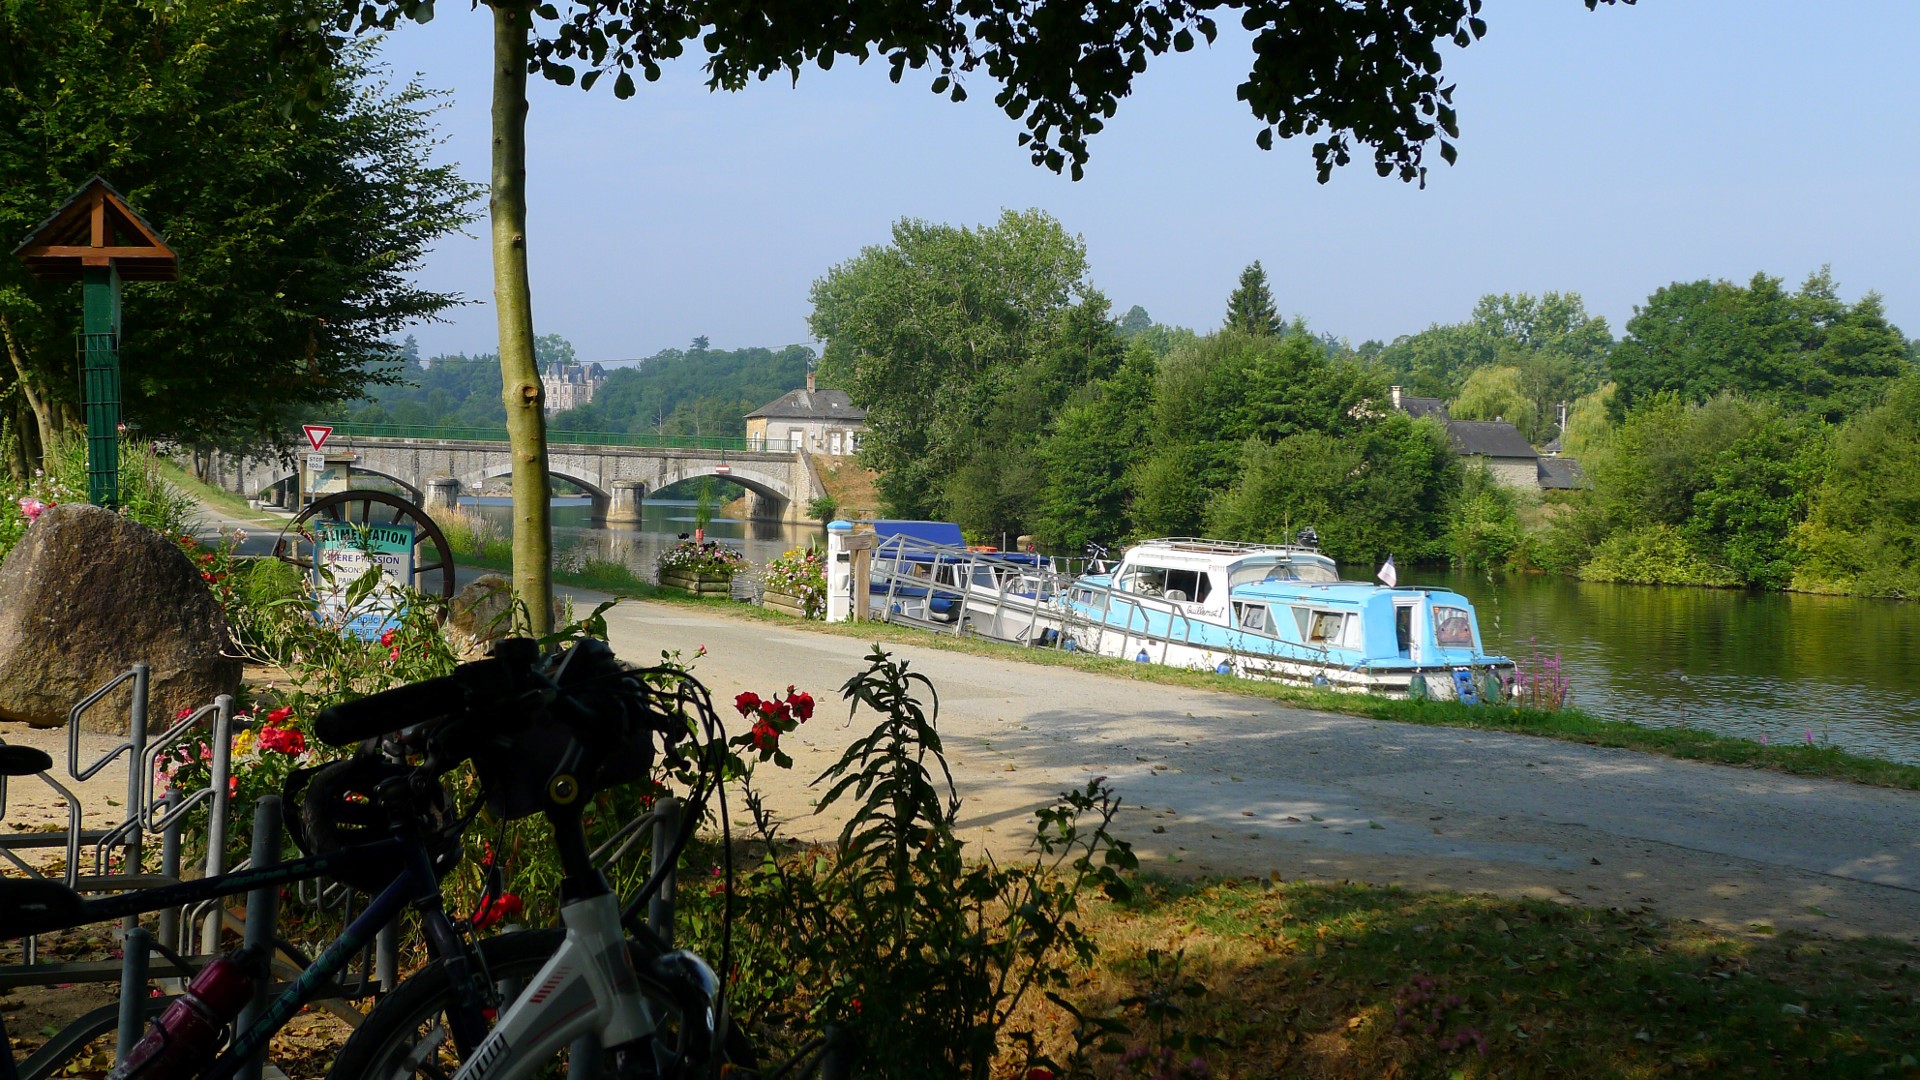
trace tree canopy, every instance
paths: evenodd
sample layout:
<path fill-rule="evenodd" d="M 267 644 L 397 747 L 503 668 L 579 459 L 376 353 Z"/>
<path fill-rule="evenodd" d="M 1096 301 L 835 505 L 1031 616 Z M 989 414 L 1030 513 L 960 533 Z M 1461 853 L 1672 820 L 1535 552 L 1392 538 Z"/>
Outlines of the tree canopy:
<path fill-rule="evenodd" d="M 286 440 L 296 424 L 350 401 L 388 369 L 390 335 L 451 305 L 457 298 L 417 287 L 412 278 L 431 242 L 470 219 L 475 190 L 433 160 L 436 95 L 413 83 L 392 87 L 370 61 L 370 46 L 320 43 L 303 57 L 312 79 L 299 87 L 262 77 L 261 58 L 279 55 L 297 4 L 187 0 L 163 4 L 48 2 L 0 6 L 0 236 L 14 244 L 93 174 L 112 180 L 180 255 L 179 280 L 126 286 L 122 348 L 126 420 L 150 436 L 234 446 Z M 0 320 L 13 378 L 0 380 L 0 412 L 13 385 L 23 384 L 42 405 L 27 432 L 49 435 L 74 419 L 78 405 L 72 341 L 81 310 L 77 288 L 32 282 L 17 260 L 0 263 Z"/>
<path fill-rule="evenodd" d="M 1610 355 L 1609 370 L 1620 391 L 1616 406 L 1623 411 L 1661 392 L 1672 392 L 1685 401 L 1701 402 L 1725 390 L 1765 399 L 1836 421 L 1874 403 L 1892 380 L 1912 370 L 1906 340 L 1887 320 L 1878 294 L 1869 293 L 1853 305 L 1843 304 L 1827 268 L 1810 274 L 1798 292 L 1787 292 L 1781 279 L 1757 272 L 1745 287 L 1722 280 L 1675 283 L 1656 291 L 1627 324 L 1627 335 Z"/>

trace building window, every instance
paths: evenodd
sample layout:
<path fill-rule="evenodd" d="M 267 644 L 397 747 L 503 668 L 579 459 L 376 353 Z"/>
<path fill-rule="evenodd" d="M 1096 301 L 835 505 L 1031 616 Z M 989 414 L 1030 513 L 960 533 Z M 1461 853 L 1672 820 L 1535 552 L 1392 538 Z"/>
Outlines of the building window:
<path fill-rule="evenodd" d="M 789 430 L 789 450 L 796 453 L 803 449 L 804 445 L 804 432 L 798 428 Z"/>
<path fill-rule="evenodd" d="M 1466 609 L 1449 606 L 1436 606 L 1433 610 L 1434 629 L 1436 644 L 1444 648 L 1472 648 L 1474 644 L 1470 618 Z"/>

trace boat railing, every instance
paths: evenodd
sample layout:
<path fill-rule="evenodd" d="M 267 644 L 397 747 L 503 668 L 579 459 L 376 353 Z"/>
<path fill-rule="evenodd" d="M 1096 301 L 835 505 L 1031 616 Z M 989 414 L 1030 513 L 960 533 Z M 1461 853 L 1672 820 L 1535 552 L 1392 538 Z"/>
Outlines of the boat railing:
<path fill-rule="evenodd" d="M 1004 612 L 1012 600 L 1012 584 L 1032 581 L 1035 595 L 1030 599 L 1019 597 L 1020 606 L 1032 606 L 1029 631 L 1040 621 L 1038 608 L 1051 604 L 1068 581 L 1055 559 L 1043 556 L 980 550 L 965 546 L 943 543 L 897 533 L 876 543 L 870 566 L 869 589 L 877 592 L 883 584 L 885 599 L 881 617 L 890 620 L 907 612 L 895 610 L 903 597 L 926 599 L 925 619 L 914 618 L 917 623 L 934 623 L 933 603 L 936 599 L 957 605 L 951 624 L 956 634 L 964 632 L 981 590 L 979 568 L 990 569 L 991 591 L 997 610 Z M 952 580 L 942 581 L 943 569 Z M 924 574 L 914 572 L 914 568 L 923 568 Z"/>
<path fill-rule="evenodd" d="M 1257 654 L 1233 644 L 1232 635 L 1246 635 L 1251 632 L 1217 623 L 1195 621 L 1175 602 L 1160 598 L 1127 593 L 1108 586 L 1083 585 L 1076 586 L 1094 594 L 1096 604 L 1104 613 L 1124 609 L 1124 622 L 1119 628 L 1130 638 L 1140 638 L 1144 642 L 1161 637 L 1161 663 L 1173 643 L 1219 651 L 1234 657 L 1251 656 L 1267 657 L 1271 654 Z M 1299 660 L 1330 664 L 1331 648 L 1255 634 L 1261 641 L 1288 651 Z M 1195 639 L 1195 626 L 1228 630 L 1229 642 L 1220 645 Z M 1164 636 L 1153 632 L 1150 611 L 1168 615 L 1168 625 Z M 1088 630 L 1100 634 L 1115 626 L 1110 618 L 1089 621 Z"/>
<path fill-rule="evenodd" d="M 1215 553 L 1301 553 L 1320 554 L 1318 548 L 1292 544 L 1248 542 L 1192 537 L 1165 537 L 1145 541 L 1133 546 L 1159 545 Z"/>

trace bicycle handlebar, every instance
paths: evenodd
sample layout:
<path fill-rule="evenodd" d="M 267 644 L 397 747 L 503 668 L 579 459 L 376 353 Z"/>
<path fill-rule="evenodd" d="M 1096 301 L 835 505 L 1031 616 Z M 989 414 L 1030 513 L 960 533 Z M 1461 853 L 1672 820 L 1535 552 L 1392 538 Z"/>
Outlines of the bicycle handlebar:
<path fill-rule="evenodd" d="M 397 687 L 323 709 L 315 719 L 314 732 L 320 740 L 338 746 L 346 746 L 383 735 L 417 723 L 440 719 L 466 708 L 466 682 L 457 676 L 449 675 Z"/>

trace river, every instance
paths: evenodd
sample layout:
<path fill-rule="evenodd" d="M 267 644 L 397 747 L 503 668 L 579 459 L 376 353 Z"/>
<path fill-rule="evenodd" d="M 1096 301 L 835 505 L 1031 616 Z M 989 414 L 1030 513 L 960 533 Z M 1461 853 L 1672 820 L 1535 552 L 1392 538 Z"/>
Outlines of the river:
<path fill-rule="evenodd" d="M 1402 582 L 1450 586 L 1473 599 L 1487 646 L 1526 663 L 1557 655 L 1573 684 L 1573 705 L 1598 716 L 1660 727 L 1691 727 L 1779 744 L 1812 741 L 1886 759 L 1920 764 L 1920 604 L 1853 598 L 1586 583 L 1557 577 L 1407 570 Z M 639 528 L 594 526 L 585 500 L 557 500 L 554 505 L 556 558 L 617 560 L 648 576 L 659 553 L 693 527 L 693 502 L 647 502 Z M 825 535 L 822 528 L 717 518 L 706 528 L 708 537 L 737 542 L 756 565 Z M 504 500 L 478 500 L 475 508 L 506 528 L 511 520 Z M 1347 576 L 1367 577 L 1370 569 L 1346 566 Z"/>

